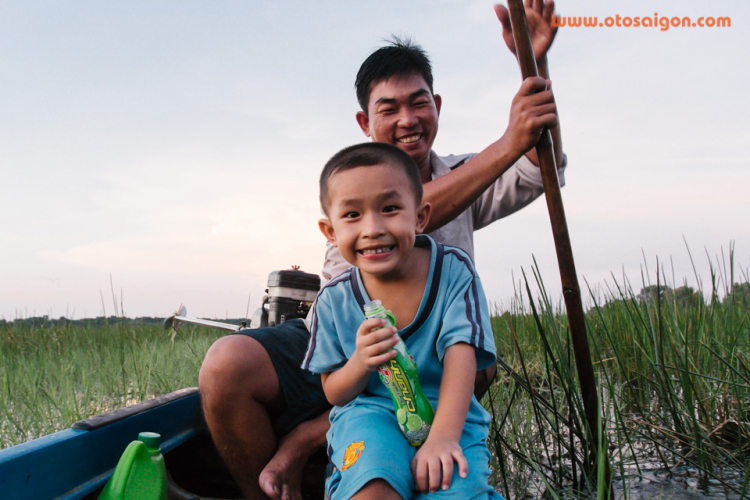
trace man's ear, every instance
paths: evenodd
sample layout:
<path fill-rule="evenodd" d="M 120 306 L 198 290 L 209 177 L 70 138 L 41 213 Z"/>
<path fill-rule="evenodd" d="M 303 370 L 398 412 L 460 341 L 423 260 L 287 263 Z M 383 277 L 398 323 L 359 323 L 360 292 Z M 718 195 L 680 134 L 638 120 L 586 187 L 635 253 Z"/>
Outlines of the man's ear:
<path fill-rule="evenodd" d="M 438 94 L 436 94 L 433 96 L 438 116 L 440 115 L 442 100 L 441 96 Z"/>
<path fill-rule="evenodd" d="M 329 219 L 323 218 L 318 221 L 318 225 L 321 232 L 326 238 L 329 242 L 335 246 L 337 246 L 336 238 L 334 230 L 331 223 Z"/>
<path fill-rule="evenodd" d="M 356 114 L 356 120 L 360 127 L 363 133 L 368 137 L 370 137 L 369 122 L 369 118 L 366 113 L 362 111 L 358 111 Z"/>
<path fill-rule="evenodd" d="M 426 228 L 430 218 L 432 207 L 429 202 L 423 202 L 417 209 L 417 216 L 416 233 L 419 234 L 423 233 L 424 229 Z"/>

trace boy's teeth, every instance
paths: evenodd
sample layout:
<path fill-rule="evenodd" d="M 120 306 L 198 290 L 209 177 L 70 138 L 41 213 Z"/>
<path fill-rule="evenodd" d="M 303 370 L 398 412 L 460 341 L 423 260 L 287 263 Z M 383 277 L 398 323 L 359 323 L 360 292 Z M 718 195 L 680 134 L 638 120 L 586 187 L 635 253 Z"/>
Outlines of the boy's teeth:
<path fill-rule="evenodd" d="M 389 247 L 381 247 L 374 249 L 365 249 L 360 252 L 364 255 L 373 254 L 378 254 L 383 253 L 389 251 L 394 247 L 391 246 L 387 246 Z"/>

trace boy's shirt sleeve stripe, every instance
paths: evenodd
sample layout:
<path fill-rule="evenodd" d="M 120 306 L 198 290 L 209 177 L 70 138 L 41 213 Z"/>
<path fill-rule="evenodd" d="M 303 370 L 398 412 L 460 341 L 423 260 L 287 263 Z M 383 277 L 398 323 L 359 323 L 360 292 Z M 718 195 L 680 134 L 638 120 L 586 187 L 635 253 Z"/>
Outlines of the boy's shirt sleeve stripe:
<path fill-rule="evenodd" d="M 464 252 L 454 248 L 450 248 L 445 251 L 454 256 L 459 261 L 465 265 L 472 277 L 471 282 L 464 295 L 464 299 L 466 308 L 466 317 L 471 326 L 472 330 L 470 341 L 471 344 L 479 348 L 484 348 L 484 339 L 485 333 L 482 325 L 480 301 L 477 283 L 477 276 L 470 258 Z"/>

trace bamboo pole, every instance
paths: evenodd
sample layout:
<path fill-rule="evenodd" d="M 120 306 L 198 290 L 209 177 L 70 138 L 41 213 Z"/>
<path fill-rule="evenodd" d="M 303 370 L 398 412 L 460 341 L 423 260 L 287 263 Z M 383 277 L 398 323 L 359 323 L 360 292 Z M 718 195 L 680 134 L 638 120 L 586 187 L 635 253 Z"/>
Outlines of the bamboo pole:
<path fill-rule="evenodd" d="M 601 447 L 597 447 L 597 435 L 599 412 L 599 402 L 595 378 L 586 329 L 581 297 L 561 195 L 551 135 L 549 130 L 545 128 L 536 146 L 556 250 L 577 370 L 584 406 L 584 410 L 589 430 L 589 456 L 591 460 L 597 456 L 597 451 L 604 453 L 605 479 L 608 491 L 607 498 L 612 498 L 611 479 L 611 468 L 607 454 L 606 439 Z M 519 65 L 521 69 L 523 79 L 538 76 L 538 71 L 529 33 L 524 6 L 521 0 L 508 0 L 508 6 Z"/>

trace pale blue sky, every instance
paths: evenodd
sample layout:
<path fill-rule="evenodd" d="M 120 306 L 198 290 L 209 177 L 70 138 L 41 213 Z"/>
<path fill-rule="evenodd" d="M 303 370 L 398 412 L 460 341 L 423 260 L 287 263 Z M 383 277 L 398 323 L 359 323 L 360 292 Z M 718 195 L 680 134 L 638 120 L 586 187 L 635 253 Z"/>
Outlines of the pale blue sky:
<path fill-rule="evenodd" d="M 102 314 L 101 289 L 107 315 L 113 313 L 109 274 L 129 316 L 165 316 L 183 301 L 192 315 L 243 317 L 250 293 L 252 310 L 260 302 L 268 273 L 297 263 L 307 272 L 320 272 L 324 238 L 318 233 L 317 176 L 325 160 L 341 147 L 365 140 L 355 122 L 354 76 L 361 62 L 390 34 L 411 35 L 432 55 L 436 89 L 444 101 L 435 149 L 442 154 L 478 151 L 502 135 L 521 76 L 503 41 L 490 1 L 379 1 L 376 2 L 145 1 L 113 2 L 84 1 L 0 2 L 0 181 L 4 189 L 0 202 L 0 316 L 9 319 L 38 315 L 90 317 Z M 598 285 L 624 269 L 638 289 L 644 252 L 653 274 L 656 257 L 674 260 L 675 274 L 696 286 L 682 236 L 688 241 L 705 282 L 709 279 L 705 254 L 716 255 L 736 240 L 736 260 L 744 269 L 750 265 L 748 198 L 750 156 L 747 94 L 750 6 L 745 0 L 626 2 L 561 0 L 556 6 L 561 15 L 681 16 L 732 16 L 731 29 L 601 29 L 561 28 L 549 57 L 570 168 L 563 194 L 579 275 Z M 507 302 L 522 266 L 528 270 L 535 255 L 549 291 L 557 294 L 559 280 L 545 203 L 541 199 L 528 208 L 477 233 L 477 264 L 490 301 Z"/>

